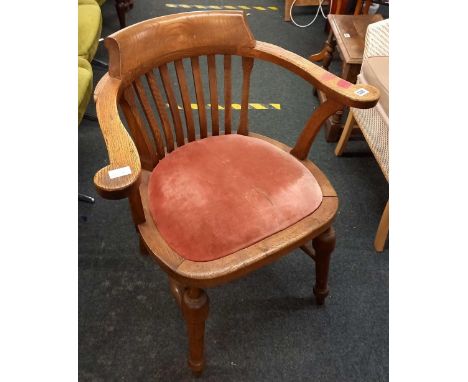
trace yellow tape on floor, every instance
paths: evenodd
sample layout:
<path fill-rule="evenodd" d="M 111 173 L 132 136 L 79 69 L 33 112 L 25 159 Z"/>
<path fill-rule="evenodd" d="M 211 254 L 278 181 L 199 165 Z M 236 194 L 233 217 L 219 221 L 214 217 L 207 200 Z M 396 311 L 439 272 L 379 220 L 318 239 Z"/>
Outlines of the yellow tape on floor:
<path fill-rule="evenodd" d="M 281 104 L 275 103 L 262 104 L 260 103 L 249 103 L 248 105 L 248 109 L 251 110 L 281 110 Z M 241 104 L 236 103 L 232 103 L 230 107 L 234 110 L 241 110 Z M 191 103 L 191 109 L 194 110 L 198 110 L 198 104 L 194 103 Z M 225 110 L 225 109 L 224 105 L 218 105 L 218 110 Z M 205 106 L 206 110 L 211 108 L 211 104 L 207 103 Z M 183 110 L 182 106 L 178 105 L 178 110 Z M 167 107 L 169 107 L 169 104 L 166 104 Z"/>
<path fill-rule="evenodd" d="M 171 8 L 197 9 L 214 9 L 218 10 L 225 9 L 234 10 L 239 9 L 244 10 L 273 11 L 278 11 L 278 7 L 274 6 L 255 6 L 235 5 L 237 6 L 229 5 L 199 5 L 177 4 L 168 3 L 164 6 Z"/>

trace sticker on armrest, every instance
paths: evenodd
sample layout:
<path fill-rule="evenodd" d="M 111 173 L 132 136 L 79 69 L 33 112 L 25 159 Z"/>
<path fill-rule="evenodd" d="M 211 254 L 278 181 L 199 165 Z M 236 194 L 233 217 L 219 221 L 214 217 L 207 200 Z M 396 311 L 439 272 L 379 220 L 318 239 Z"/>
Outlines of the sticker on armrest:
<path fill-rule="evenodd" d="M 110 178 L 113 179 L 131 174 L 131 169 L 128 165 L 124 167 L 119 168 L 112 170 L 111 169 L 108 173 Z"/>
<path fill-rule="evenodd" d="M 363 88 L 360 88 L 353 93 L 357 94 L 359 96 L 363 96 L 369 93 L 369 91 Z"/>

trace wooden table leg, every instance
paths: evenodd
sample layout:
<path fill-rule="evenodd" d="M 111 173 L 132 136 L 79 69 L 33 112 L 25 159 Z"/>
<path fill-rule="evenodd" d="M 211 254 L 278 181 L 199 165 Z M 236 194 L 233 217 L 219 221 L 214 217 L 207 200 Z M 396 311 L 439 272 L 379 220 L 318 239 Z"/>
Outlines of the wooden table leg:
<path fill-rule="evenodd" d="M 322 61 L 323 62 L 322 66 L 327 70 L 332 60 L 334 51 L 336 46 L 336 41 L 335 39 L 332 31 L 331 30 L 327 39 L 324 44 L 322 51 L 316 54 L 311 55 L 307 58 L 311 61 L 314 62 Z"/>

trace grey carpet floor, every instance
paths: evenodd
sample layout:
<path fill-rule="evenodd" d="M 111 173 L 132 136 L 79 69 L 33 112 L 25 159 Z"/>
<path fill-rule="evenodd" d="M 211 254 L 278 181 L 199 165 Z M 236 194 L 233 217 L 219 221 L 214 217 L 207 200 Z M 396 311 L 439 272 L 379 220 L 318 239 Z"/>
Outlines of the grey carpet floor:
<path fill-rule="evenodd" d="M 314 143 L 309 157 L 325 172 L 338 192 L 341 205 L 336 220 L 337 246 L 333 254 L 329 280 L 331 293 L 324 307 L 318 307 L 313 301 L 314 262 L 300 251 L 296 251 L 240 280 L 208 291 L 211 302 L 206 332 L 206 369 L 200 380 L 213 381 L 388 381 L 388 361 L 388 249 L 379 255 L 373 251 L 373 240 L 380 217 L 388 197 L 388 185 L 365 141 L 351 141 L 344 157 L 336 158 L 333 152 L 335 144 L 326 143 L 322 132 Z M 93 188 L 92 177 L 96 171 L 107 164 L 105 145 L 97 123 L 84 120 L 79 127 L 79 191 L 97 197 L 94 205 L 78 203 L 79 231 L 79 381 L 187 381 L 193 379 L 186 364 L 187 342 L 183 318 L 169 292 L 166 274 L 149 258 L 139 255 L 138 242 L 126 201 L 110 201 L 100 198 Z M 253 72 L 251 102 L 281 104 L 281 110 L 251 110 L 249 116 L 251 130 L 292 145 L 317 102 L 309 85 L 299 78 L 270 64 L 256 61 Z M 319 51 L 326 37 L 324 20 L 320 18 L 311 28 L 300 29 L 282 21 L 283 2 L 270 0 L 235 2 L 192 0 L 183 4 L 207 4 L 277 6 L 279 11 L 248 11 L 248 20 L 256 39 L 279 45 L 303 56 Z M 167 7 L 165 2 L 136 0 L 134 9 L 128 13 L 128 24 L 182 10 Z M 119 29 L 113 1 L 103 5 L 103 37 Z M 303 23 L 311 18 L 313 7 L 298 10 L 298 20 Z M 107 60 L 104 46 L 99 46 L 97 58 Z M 339 62 L 335 58 L 330 69 L 339 74 Z M 96 68 L 94 75 L 96 83 L 103 74 Z M 94 105 L 90 104 L 87 112 L 94 113 Z"/>

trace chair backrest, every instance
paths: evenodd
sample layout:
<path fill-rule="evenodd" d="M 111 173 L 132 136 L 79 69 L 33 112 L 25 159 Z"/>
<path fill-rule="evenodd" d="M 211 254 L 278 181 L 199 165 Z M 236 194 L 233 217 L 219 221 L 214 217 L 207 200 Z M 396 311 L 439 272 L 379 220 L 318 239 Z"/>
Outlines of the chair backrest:
<path fill-rule="evenodd" d="M 109 76 L 122 80 L 123 90 L 120 100 L 120 106 L 140 155 L 143 167 L 151 168 L 169 152 L 199 137 L 204 138 L 210 135 L 230 134 L 232 130 L 232 56 L 238 54 L 241 49 L 253 48 L 256 42 L 241 12 L 193 12 L 185 15 L 169 15 L 146 21 L 131 26 L 108 37 L 105 44 L 109 52 Z M 237 133 L 248 134 L 247 122 L 250 76 L 254 59 L 250 57 L 242 57 L 242 72 L 243 72 L 240 115 Z M 218 72 L 216 62 L 216 55 L 223 55 L 224 106 L 220 105 L 218 94 Z M 203 76 L 200 63 L 206 59 L 208 71 L 208 81 Z M 224 110 L 224 128 L 220 130 L 219 109 Z M 210 111 L 211 126 L 208 126 L 206 106 L 207 100 Z M 207 81 L 210 95 L 204 93 L 204 85 Z M 185 129 L 182 122 L 181 113 L 182 109 L 185 119 Z M 191 99 L 191 90 L 196 94 L 196 101 Z M 148 131 L 150 131 L 155 145 L 150 142 Z M 198 113 L 198 130 L 195 116 L 193 112 Z M 178 81 L 173 80 L 173 72 Z M 187 70 L 191 71 L 191 75 L 187 75 Z"/>
<path fill-rule="evenodd" d="M 255 58 L 271 62 L 293 72 L 326 94 L 327 101 L 314 110 L 300 134 L 291 154 L 301 160 L 306 158 L 310 148 L 323 122 L 343 105 L 365 108 L 374 106 L 378 98 L 377 89 L 364 86 L 367 93 L 361 94 L 361 89 L 335 76 L 304 58 L 274 45 L 255 40 L 248 26 L 243 11 L 204 11 L 164 16 L 138 23 L 111 35 L 104 41 L 109 53 L 109 73 L 101 79 L 95 91 L 97 113 L 104 136 L 113 136 L 106 143 L 112 165 L 103 169 L 95 177 L 96 186 L 106 194 L 110 188 L 125 188 L 124 183 L 130 179 L 113 181 L 112 187 L 106 177 L 108 169 L 131 163 L 136 174 L 131 179 L 135 180 L 139 173 L 139 166 L 149 171 L 168 153 L 188 142 L 211 135 L 229 134 L 235 130 L 231 102 L 234 96 L 240 99 L 237 134 L 248 135 L 248 110 L 250 78 Z M 131 141 L 120 122 L 117 108 L 125 117 Z M 224 108 L 219 102 L 218 85 L 223 83 Z M 224 109 L 224 126 L 220 125 L 219 108 Z M 206 59 L 207 75 L 202 75 L 206 68 L 200 64 Z M 192 108 L 199 115 L 194 119 Z M 139 156 L 133 156 L 136 147 Z M 210 110 L 210 114 L 205 110 L 206 104 Z M 237 69 L 232 64 L 239 62 Z"/>

